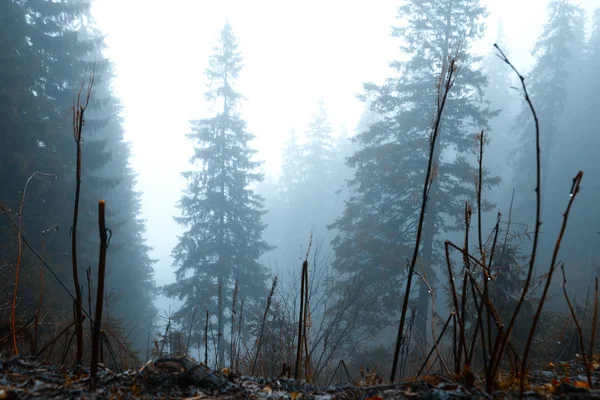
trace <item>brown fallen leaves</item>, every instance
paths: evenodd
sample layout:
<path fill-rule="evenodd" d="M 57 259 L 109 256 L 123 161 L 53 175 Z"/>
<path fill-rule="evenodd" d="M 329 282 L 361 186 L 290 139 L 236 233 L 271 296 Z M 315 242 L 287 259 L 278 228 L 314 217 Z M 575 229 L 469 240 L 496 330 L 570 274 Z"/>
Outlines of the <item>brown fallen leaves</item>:
<path fill-rule="evenodd" d="M 491 396 L 480 389 L 481 383 L 476 374 L 472 372 L 454 378 L 436 375 L 430 375 L 414 380 L 409 380 L 383 385 L 374 370 L 366 371 L 361 380 L 361 386 L 350 384 L 320 387 L 301 380 L 282 378 L 260 378 L 233 374 L 229 370 L 215 371 L 190 359 L 182 357 L 166 357 L 146 364 L 141 369 L 118 374 L 100 365 L 98 373 L 98 385 L 93 399 L 296 399 L 359 399 L 382 400 L 404 398 L 419 399 L 490 398 L 509 399 L 518 397 L 518 380 L 509 374 L 501 375 L 497 389 Z M 89 368 L 69 368 L 41 363 L 30 359 L 19 357 L 0 361 L 0 399 L 87 399 L 92 398 L 88 390 L 89 379 Z M 528 398 L 600 398 L 600 391 L 589 390 L 579 359 L 568 363 L 549 364 L 546 370 L 530 372 Z M 594 371 L 594 383 L 600 379 L 600 371 Z"/>

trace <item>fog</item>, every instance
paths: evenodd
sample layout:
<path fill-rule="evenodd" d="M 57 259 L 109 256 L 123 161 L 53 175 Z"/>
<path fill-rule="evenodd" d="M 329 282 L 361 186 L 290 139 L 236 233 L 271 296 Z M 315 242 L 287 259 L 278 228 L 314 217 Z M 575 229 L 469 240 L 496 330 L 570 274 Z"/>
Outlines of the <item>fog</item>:
<path fill-rule="evenodd" d="M 168 7 L 159 2 L 145 2 L 141 10 L 135 1 L 97 0 L 93 4 L 93 14 L 106 37 L 107 48 L 105 53 L 116 65 L 115 91 L 123 102 L 126 136 L 133 144 L 132 164 L 138 174 L 138 189 L 143 193 L 142 214 L 147 223 L 148 244 L 153 248 L 152 257 L 160 260 L 155 269 L 158 285 L 174 280 L 170 254 L 181 231 L 171 216 L 178 215 L 176 204 L 186 183 L 179 173 L 188 167 L 192 151 L 184 135 L 189 131 L 189 120 L 198 118 L 208 109 L 202 95 L 206 88 L 203 73 L 221 27 L 228 19 L 238 37 L 245 67 L 240 75 L 238 88 L 248 101 L 242 106 L 242 114 L 256 138 L 253 145 L 258 151 L 256 158 L 265 161 L 264 168 L 267 178 L 280 175 L 281 149 L 291 127 L 304 130 L 319 98 L 325 99 L 331 123 L 337 133 L 342 124 L 353 130 L 359 122 L 364 106 L 355 96 L 361 92 L 364 81 L 382 82 L 389 73 L 388 62 L 398 56 L 397 41 L 389 35 L 391 27 L 396 21 L 398 1 L 356 2 L 351 3 L 310 1 L 294 4 L 275 1 L 222 1 L 217 4 L 177 0 Z M 487 34 L 475 47 L 482 55 L 492 50 L 499 23 L 503 25 L 506 45 L 512 55 L 512 60 L 525 75 L 533 62 L 531 49 L 540 33 L 545 19 L 546 0 L 508 1 L 484 1 L 489 11 Z M 596 6 L 594 0 L 580 1 L 590 17 Z M 166 310 L 173 300 L 161 299 L 157 305 Z M 136 15 L 133 25 L 131 15 Z"/>
<path fill-rule="evenodd" d="M 107 250 L 106 330 L 129 366 L 168 354 L 190 356 L 216 367 L 275 377 L 296 359 L 295 372 L 325 383 L 338 363 L 347 362 L 353 375 L 379 364 L 382 375 L 413 377 L 444 322 L 454 317 L 454 338 L 446 335 L 429 367 L 445 368 L 444 357 L 460 372 L 462 361 L 495 373 L 507 351 L 524 353 L 522 365 L 539 364 L 577 355 L 580 338 L 595 332 L 589 317 L 594 295 L 593 280 L 600 272 L 600 237 L 597 93 L 600 89 L 600 4 L 595 0 L 490 0 L 270 1 L 173 1 L 73 0 L 67 3 L 10 1 L 0 6 L 0 104 L 0 189 L 0 240 L 0 275 L 6 283 L 0 291 L 0 320 L 13 335 L 13 352 L 18 354 L 16 326 L 35 319 L 34 353 L 38 335 L 49 338 L 61 325 L 94 308 L 94 290 L 102 279 L 96 249 Z M 110 247 L 98 235 L 97 203 L 105 199 Z M 81 358 L 82 335 L 77 325 L 77 360 Z"/>

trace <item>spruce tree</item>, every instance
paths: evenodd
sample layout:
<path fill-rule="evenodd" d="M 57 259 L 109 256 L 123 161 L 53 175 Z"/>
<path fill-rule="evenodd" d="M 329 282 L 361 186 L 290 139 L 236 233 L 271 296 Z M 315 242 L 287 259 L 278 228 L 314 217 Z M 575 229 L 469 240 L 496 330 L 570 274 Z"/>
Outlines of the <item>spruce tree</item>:
<path fill-rule="evenodd" d="M 578 227 L 575 238 L 567 237 L 574 254 L 568 259 L 575 259 L 578 265 L 587 288 L 587 277 L 594 273 L 600 265 L 600 233 L 600 211 L 597 206 L 598 196 L 600 192 L 600 165 L 597 161 L 597 151 L 600 147 L 600 136 L 597 129 L 600 124 L 600 116 L 597 111 L 600 106 L 600 101 L 597 96 L 590 96 L 590 93 L 600 93 L 600 81 L 596 72 L 600 69 L 600 8 L 594 11 L 592 29 L 586 48 L 586 56 L 582 65 L 583 72 L 576 82 L 576 87 L 569 99 L 568 116 L 563 123 L 569 128 L 563 141 L 557 145 L 566 150 L 567 141 L 569 150 L 561 154 L 561 159 L 565 165 L 563 169 L 573 174 L 575 167 L 584 171 L 586 175 L 585 189 L 578 198 L 579 207 L 574 213 L 574 226 Z M 571 164 L 577 159 L 577 166 Z"/>
<path fill-rule="evenodd" d="M 191 121 L 192 129 L 188 137 L 195 142 L 194 154 L 191 161 L 199 168 L 182 173 L 189 183 L 178 205 L 182 215 L 174 219 L 185 229 L 172 253 L 176 270 L 176 282 L 165 286 L 166 294 L 184 300 L 184 304 L 175 315 L 180 322 L 189 326 L 194 307 L 206 308 L 212 316 L 216 316 L 218 325 L 219 364 L 223 366 L 225 350 L 224 339 L 224 318 L 232 303 L 233 290 L 236 279 L 239 283 L 238 299 L 245 298 L 244 315 L 252 315 L 257 306 L 262 306 L 266 292 L 266 270 L 258 261 L 261 255 L 271 247 L 261 239 L 265 226 L 261 220 L 263 213 L 263 199 L 250 188 L 251 184 L 262 181 L 263 176 L 255 171 L 261 163 L 252 159 L 256 151 L 248 146 L 254 136 L 247 131 L 246 123 L 241 117 L 238 110 L 242 97 L 233 86 L 243 64 L 237 41 L 230 26 L 227 22 L 221 32 L 218 45 L 211 56 L 206 74 L 208 81 L 208 90 L 205 95 L 217 111 L 212 117 Z"/>
<path fill-rule="evenodd" d="M 289 208 L 292 204 L 302 176 L 302 153 L 298 141 L 296 130 L 292 128 L 288 139 L 285 143 L 282 150 L 282 172 L 280 180 L 280 192 L 279 196 L 283 206 Z"/>
<path fill-rule="evenodd" d="M 560 216 L 564 211 L 566 195 L 573 177 L 582 166 L 577 166 L 582 158 L 574 149 L 582 130 L 578 128 L 582 120 L 588 120 L 593 113 L 585 115 L 579 120 L 572 120 L 571 116 L 578 114 L 581 106 L 576 91 L 590 83 L 582 80 L 584 61 L 584 12 L 573 0 L 552 0 L 547 7 L 547 21 L 532 51 L 535 58 L 533 67 L 526 77 L 530 97 L 535 107 L 539 122 L 540 136 L 541 180 L 541 218 L 544 235 L 540 237 L 537 254 L 540 266 L 549 263 L 562 220 Z M 533 219 L 535 214 L 534 204 L 536 167 L 535 158 L 535 125 L 527 104 L 523 103 L 513 128 L 518 136 L 518 147 L 514 148 L 515 190 L 515 222 L 526 223 L 531 231 L 535 228 Z M 563 244 L 563 256 L 578 246 L 577 241 L 572 241 L 574 232 L 567 231 Z M 587 97 L 587 88 L 578 94 Z M 576 218 L 577 209 L 570 218 Z M 570 260 L 578 258 L 572 253 Z"/>
<path fill-rule="evenodd" d="M 278 212 L 279 218 L 270 225 L 269 231 L 274 233 L 270 235 L 277 237 L 277 246 L 274 255 L 280 265 L 291 265 L 293 269 L 301 264 L 302 253 L 301 249 L 306 249 L 310 232 L 305 226 L 299 227 L 300 215 L 306 211 L 299 208 L 299 196 L 304 175 L 303 155 L 295 129 L 292 129 L 289 137 L 282 149 L 282 173 L 278 183 L 277 191 L 275 195 L 277 199 L 277 207 L 268 212 Z"/>
<path fill-rule="evenodd" d="M 135 190 L 136 175 L 130 164 L 131 146 L 124 138 L 123 120 L 120 115 L 122 108 L 118 99 L 113 95 L 110 87 L 114 74 L 112 64 L 97 53 L 96 64 L 96 76 L 93 101 L 90 105 L 86 122 L 88 137 L 84 160 L 94 160 L 98 155 L 89 150 L 91 143 L 104 146 L 104 163 L 86 177 L 86 189 L 83 193 L 87 212 L 83 219 L 81 232 L 83 243 L 91 246 L 82 259 L 83 266 L 92 266 L 92 277 L 95 284 L 97 273 L 97 254 L 99 246 L 99 239 L 97 229 L 97 201 L 99 197 L 106 201 L 107 209 L 107 223 L 112 233 L 108 255 L 105 287 L 107 293 L 111 293 L 110 308 L 104 314 L 115 322 L 120 320 L 129 335 L 128 339 L 138 352 L 146 347 L 146 334 L 154 325 L 157 312 L 153 302 L 157 291 L 155 284 L 153 267 L 156 261 L 150 258 L 151 249 L 144 238 L 146 227 L 140 216 L 141 208 L 141 194 Z M 91 162 L 84 164 L 89 167 Z"/>
<path fill-rule="evenodd" d="M 583 61 L 584 17 L 583 10 L 571 0 L 552 0 L 547 7 L 548 18 L 541 34 L 534 46 L 532 52 L 535 58 L 535 63 L 527 78 L 528 91 L 536 109 L 540 127 L 542 212 L 542 221 L 546 220 L 544 216 L 549 208 L 552 191 L 548 191 L 550 183 L 547 176 L 559 177 L 552 174 L 550 159 L 559 159 L 561 150 L 556 146 L 562 131 L 560 124 L 569 94 L 569 88 Z M 518 214 L 519 218 L 529 221 L 534 213 L 531 205 L 534 193 L 535 165 L 535 134 L 534 122 L 527 104 L 523 104 L 514 127 L 520 136 L 519 145 L 515 150 L 515 161 Z"/>
<path fill-rule="evenodd" d="M 301 153 L 300 166 L 301 175 L 295 189 L 294 198 L 287 211 L 287 223 L 291 223 L 294 228 L 288 232 L 288 249 L 292 251 L 299 248 L 306 249 L 311 232 L 316 236 L 322 237 L 325 233 L 327 224 L 331 222 L 333 202 L 335 195 L 335 187 L 332 179 L 335 165 L 334 145 L 332 137 L 333 130 L 330 124 L 323 99 L 318 102 L 316 110 L 310 120 L 304 135 L 305 142 L 300 148 Z M 287 157 L 293 156 L 288 153 Z"/>
<path fill-rule="evenodd" d="M 87 80 L 93 72 L 95 78 L 89 105 L 84 117 L 82 175 L 77 254 L 80 281 L 83 285 L 84 307 L 87 308 L 86 268 L 92 266 L 92 283 L 95 283 L 98 256 L 97 203 L 99 199 L 107 199 L 107 224 L 114 234 L 107 262 L 107 291 L 113 290 L 121 299 L 113 298 L 110 315 L 125 318 L 129 329 L 142 322 L 150 323 L 154 314 L 152 265 L 143 236 L 146 227 L 139 217 L 139 194 L 134 191 L 135 177 L 129 163 L 129 145 L 124 142 L 120 104 L 111 91 L 113 72 L 111 65 L 101 54 L 104 47 L 102 35 L 95 27 L 87 0 L 75 0 L 67 2 L 30 2 L 8 1 L 0 3 L 0 118 L 3 122 L 0 133 L 3 145 L 0 151 L 0 169 L 7 172 L 0 175 L 0 202 L 11 210 L 10 215 L 16 221 L 24 183 L 36 171 L 54 175 L 58 179 L 45 179 L 37 175 L 29 184 L 23 210 L 23 232 L 35 249 L 45 255 L 45 259 L 72 293 L 70 228 L 73 216 L 75 177 L 75 146 L 71 121 L 73 98 L 83 88 L 81 95 L 85 100 Z M 67 293 L 39 262 L 26 248 L 22 256 L 18 294 L 18 311 L 28 318 L 41 306 L 40 342 L 54 334 L 50 328 L 72 316 L 73 303 Z M 12 283 L 15 279 L 16 234 L 4 218 L 0 226 L 0 242 L 7 244 L 0 249 L 0 256 L 9 267 L 1 270 L 3 281 Z M 42 280 L 45 294 L 39 304 Z M 41 247 L 42 231 L 44 239 L 44 252 Z"/>
<path fill-rule="evenodd" d="M 318 103 L 316 112 L 313 115 L 305 134 L 306 142 L 303 147 L 303 154 L 304 158 L 303 163 L 305 177 L 303 182 L 305 191 L 310 189 L 315 194 L 326 194 L 331 191 L 330 183 L 335 161 L 334 150 L 334 143 L 332 138 L 333 130 L 331 126 L 325 105 L 322 98 Z M 318 220 L 320 216 L 325 215 L 327 211 L 319 213 L 319 208 L 323 209 L 327 209 L 329 201 L 324 204 L 322 198 L 318 200 L 318 196 L 309 195 L 307 200 L 309 205 L 317 214 L 309 215 L 314 220 Z"/>
<path fill-rule="evenodd" d="M 368 287 L 362 292 L 375 302 L 370 321 L 375 329 L 395 321 L 402 304 L 399 288 L 407 260 L 414 246 L 421 194 L 427 161 L 432 119 L 437 99 L 437 81 L 444 62 L 452 55 L 459 53 L 459 66 L 455 84 L 449 94 L 442 120 L 435 158 L 435 176 L 426 210 L 419 269 L 432 285 L 436 281 L 433 266 L 440 263 L 440 234 L 464 227 L 463 217 L 466 200 L 475 205 L 473 153 L 476 133 L 489 130 L 489 119 L 496 115 L 481 98 L 487 85 L 487 78 L 475 66 L 482 60 L 470 52 L 470 44 L 483 36 L 486 10 L 478 0 L 411 0 L 399 8 L 398 16 L 404 24 L 393 28 L 393 36 L 401 38 L 400 51 L 407 56 L 405 61 L 395 61 L 390 64 L 398 72 L 383 85 L 365 84 L 365 92 L 361 97 L 381 118 L 355 137 L 360 148 L 348 161 L 349 166 L 355 168 L 355 176 L 349 183 L 352 192 L 343 215 L 332 226 L 340 231 L 334 241 L 336 258 L 334 266 L 349 282 L 361 281 Z M 430 294 L 425 285 L 421 283 L 417 307 L 416 329 L 421 338 L 425 337 Z M 497 185 L 500 179 L 490 177 L 485 170 L 484 186 Z M 484 201 L 482 210 L 490 210 L 490 204 Z"/>
<path fill-rule="evenodd" d="M 268 237 L 277 237 L 277 250 L 269 254 L 270 259 L 276 260 L 278 265 L 291 266 L 293 270 L 299 268 L 306 255 L 311 234 L 315 240 L 324 241 L 321 249 L 324 255 L 330 250 L 327 228 L 341 209 L 340 198 L 335 192 L 343 186 L 343 180 L 337 172 L 343 168 L 340 154 L 333 137 L 333 132 L 324 102 L 320 100 L 305 130 L 301 144 L 294 129 L 282 149 L 282 172 L 275 195 L 277 199 L 276 206 L 268 212 L 279 217 L 273 219 L 267 232 Z"/>
<path fill-rule="evenodd" d="M 565 201 L 572 179 L 579 169 L 585 172 L 585 177 L 581 192 L 577 199 L 577 207 L 573 207 L 569 217 L 569 226 L 576 229 L 567 229 L 561 247 L 561 258 L 569 261 L 569 290 L 587 291 L 589 284 L 589 277 L 595 274 L 598 264 L 600 237 L 600 213 L 597 206 L 600 189 L 600 167 L 597 161 L 597 151 L 600 141 L 597 129 L 599 120 L 597 111 L 599 103 L 597 97 L 591 94 L 596 93 L 600 85 L 597 76 L 597 69 L 600 64 L 600 39 L 599 12 L 595 13 L 588 41 L 583 45 L 583 11 L 577 7 L 572 11 L 572 18 L 561 18 L 571 27 L 572 39 L 564 50 L 568 51 L 568 55 L 565 59 L 563 97 L 563 109 L 561 113 L 553 114 L 552 122 L 556 124 L 556 137 L 547 139 L 552 139 L 547 168 L 548 179 L 544 190 L 545 196 L 543 203 L 545 216 L 543 224 L 545 234 L 540 245 L 544 247 L 543 253 L 546 257 L 550 255 L 560 228 L 561 216 L 564 211 Z M 560 48 L 557 43 L 551 45 L 546 51 L 553 51 Z M 538 96 L 535 102 L 546 103 L 547 99 Z M 549 80 L 547 86 L 554 85 Z M 553 66 L 548 65 L 546 72 Z M 531 192 L 531 187 L 527 188 Z"/>

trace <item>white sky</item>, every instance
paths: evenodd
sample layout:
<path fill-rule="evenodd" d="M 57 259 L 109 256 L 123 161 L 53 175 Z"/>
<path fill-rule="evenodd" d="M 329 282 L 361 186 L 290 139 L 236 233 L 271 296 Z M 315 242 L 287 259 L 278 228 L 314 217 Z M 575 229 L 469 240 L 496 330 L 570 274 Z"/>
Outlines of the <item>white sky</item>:
<path fill-rule="evenodd" d="M 203 95 L 205 91 L 204 71 L 219 33 L 228 18 L 238 39 L 245 64 L 236 88 L 248 99 L 242 112 L 250 131 L 257 136 L 254 144 L 269 174 L 278 174 L 281 146 L 293 125 L 301 133 L 319 100 L 323 96 L 334 130 L 345 124 L 352 130 L 360 118 L 363 106 L 355 97 L 366 81 L 381 82 L 388 74 L 387 62 L 397 56 L 396 43 L 389 34 L 401 0 L 219 0 L 95 0 L 93 13 L 100 28 L 106 33 L 107 55 L 116 65 L 117 76 L 113 88 L 124 104 L 126 138 L 133 143 L 132 165 L 139 174 L 138 189 L 143 192 L 142 216 L 147 220 L 147 243 L 154 248 L 151 257 L 160 259 L 156 266 L 156 278 L 159 285 L 173 280 L 170 255 L 180 229 L 171 217 L 178 213 L 175 206 L 186 183 L 178 172 L 188 169 L 192 146 L 185 139 L 190 120 L 207 116 Z M 498 20 L 503 20 L 507 48 L 511 53 L 511 60 L 524 74 L 531 62 L 530 50 L 538 36 L 545 18 L 546 0 L 484 0 L 489 9 L 488 37 L 476 48 L 486 52 L 490 50 L 495 38 Z M 588 12 L 588 19 L 600 0 L 579 0 Z"/>

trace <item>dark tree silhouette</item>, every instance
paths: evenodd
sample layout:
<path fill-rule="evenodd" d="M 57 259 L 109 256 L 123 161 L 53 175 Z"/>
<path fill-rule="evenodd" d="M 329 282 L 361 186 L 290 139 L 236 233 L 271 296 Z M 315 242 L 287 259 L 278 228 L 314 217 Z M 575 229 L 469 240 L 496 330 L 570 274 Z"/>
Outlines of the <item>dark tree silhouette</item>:
<path fill-rule="evenodd" d="M 481 59 L 469 53 L 470 43 L 483 36 L 485 9 L 478 0 L 424 1 L 413 0 L 400 7 L 398 13 L 403 25 L 393 28 L 393 36 L 401 39 L 400 49 L 407 57 L 406 61 L 395 61 L 390 64 L 399 73 L 380 86 L 370 83 L 364 85 L 365 92 L 361 97 L 381 118 L 355 137 L 360 148 L 348 161 L 348 165 L 356 169 L 354 177 L 349 183 L 352 191 L 344 213 L 332 226 L 340 231 L 334 241 L 336 258 L 334 267 L 348 279 L 359 279 L 369 286 L 367 292 L 375 304 L 371 324 L 376 329 L 395 320 L 402 304 L 399 289 L 407 258 L 411 255 L 419 212 L 421 191 L 427 165 L 432 119 L 437 99 L 436 87 L 443 62 L 453 53 L 459 53 L 459 69 L 454 87 L 449 95 L 443 117 L 434 160 L 434 179 L 426 209 L 420 262 L 417 267 L 432 284 L 436 280 L 433 267 L 440 259 L 435 239 L 441 233 L 461 228 L 464 202 L 475 197 L 473 159 L 475 133 L 489 129 L 488 120 L 496 114 L 482 98 L 488 79 L 475 66 Z M 421 338 L 426 337 L 429 294 L 426 285 L 420 284 L 415 327 Z M 487 188 L 500 182 L 485 171 L 484 184 Z M 484 210 L 490 210 L 490 203 L 483 202 Z"/>
<path fill-rule="evenodd" d="M 211 315 L 217 315 L 218 333 L 219 365 L 223 366 L 225 353 L 224 336 L 225 315 L 231 304 L 235 279 L 239 282 L 239 298 L 245 298 L 245 315 L 251 315 L 263 305 L 266 289 L 266 270 L 258 261 L 261 255 L 271 247 L 261 239 L 265 226 L 261 220 L 263 213 L 263 199 L 250 188 L 251 184 L 262 181 L 262 174 L 254 172 L 261 164 L 251 158 L 256 152 L 248 146 L 254 136 L 246 130 L 246 124 L 239 115 L 238 109 L 242 96 L 234 89 L 233 85 L 242 67 L 242 61 L 237 42 L 230 25 L 226 23 L 221 33 L 218 46 L 214 48 L 206 74 L 209 82 L 206 99 L 212 102 L 217 112 L 213 117 L 192 121 L 192 132 L 187 136 L 197 144 L 191 161 L 200 168 L 182 173 L 189 183 L 178 205 L 183 214 L 175 220 L 186 229 L 173 251 L 177 282 L 165 286 L 165 294 L 186 300 L 174 316 L 180 321 L 189 324 L 193 309 L 197 306 L 208 309 Z"/>

